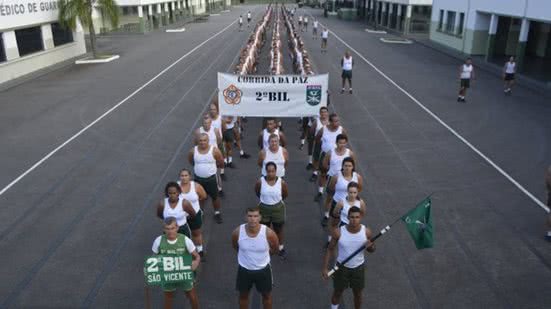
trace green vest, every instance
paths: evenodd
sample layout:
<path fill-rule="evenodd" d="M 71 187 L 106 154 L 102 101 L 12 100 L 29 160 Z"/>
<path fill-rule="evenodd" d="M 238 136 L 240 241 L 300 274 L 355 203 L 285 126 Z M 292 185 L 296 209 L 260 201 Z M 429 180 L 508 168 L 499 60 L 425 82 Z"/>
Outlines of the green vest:
<path fill-rule="evenodd" d="M 185 240 L 186 236 L 181 234 L 177 234 L 177 239 L 175 244 L 170 244 L 167 239 L 166 235 L 162 235 L 160 244 L 159 249 L 159 254 L 166 255 L 178 255 L 189 256 L 191 259 L 191 254 L 187 250 L 187 248 L 185 244 Z"/>

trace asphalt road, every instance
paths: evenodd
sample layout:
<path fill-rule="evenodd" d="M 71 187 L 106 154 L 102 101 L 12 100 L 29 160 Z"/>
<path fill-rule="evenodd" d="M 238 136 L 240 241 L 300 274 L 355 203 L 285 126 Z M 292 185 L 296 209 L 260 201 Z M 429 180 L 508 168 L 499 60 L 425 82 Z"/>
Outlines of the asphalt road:
<path fill-rule="evenodd" d="M 257 19 L 265 9 L 261 6 L 242 6 L 202 23 L 188 25 L 185 33 L 171 34 L 158 31 L 147 35 L 101 38 L 101 48 L 121 54 L 121 58 L 109 65 L 69 67 L 46 75 L 0 93 L 0 190 L 42 158 L 145 84 L 151 82 L 0 195 L 0 308 L 139 308 L 144 306 L 143 257 L 149 254 L 152 241 L 162 231 L 153 210 L 166 182 L 175 179 L 180 168 L 187 167 L 186 153 L 191 146 L 190 135 L 216 86 L 216 72 L 232 71 L 232 64 L 250 32 L 237 32 L 236 18 L 251 8 Z M 359 171 L 366 178 L 367 224 L 378 230 L 432 192 L 436 248 L 417 251 L 404 228 L 399 225 L 379 240 L 377 252 L 368 257 L 366 307 L 379 308 L 547 308 L 551 302 L 551 248 L 542 240 L 544 216 L 542 209 L 355 53 L 354 95 L 340 94 L 340 59 L 345 49 L 352 47 L 540 199 L 544 201 L 543 170 L 551 161 L 551 107 L 545 98 L 518 85 L 512 97 L 503 97 L 498 77 L 480 71 L 466 104 L 455 103 L 457 61 L 424 46 L 380 43 L 378 35 L 368 34 L 360 24 L 322 18 L 320 10 L 308 10 L 332 31 L 327 55 L 319 52 L 319 40 L 303 35 L 317 73 L 329 72 L 333 107 L 350 133 L 352 147 L 361 161 Z M 274 259 L 274 308 L 328 308 L 331 284 L 321 279 L 320 272 L 325 234 L 319 225 L 320 208 L 312 199 L 316 189 L 308 180 L 305 151 L 298 151 L 299 134 L 295 118 L 284 121 L 291 159 L 288 175 L 290 189 L 287 234 L 288 260 Z M 237 301 L 234 285 L 237 263 L 230 241 L 230 232 L 244 220 L 243 209 L 257 202 L 252 190 L 257 175 L 255 139 L 261 122 L 250 118 L 245 135 L 245 150 L 254 154 L 248 161 L 236 159 L 237 168 L 228 170 L 223 206 L 224 224 L 214 224 L 208 208 L 204 228 L 208 261 L 201 266 L 197 288 L 203 308 L 235 308 Z M 161 306 L 161 290 L 151 289 L 153 308 Z M 252 308 L 259 308 L 259 297 L 253 296 Z M 180 294 L 176 303 L 186 307 L 185 298 Z M 349 293 L 342 304 L 351 308 Z M 172 67 L 152 81 L 155 76 L 174 63 Z M 265 48 L 260 59 L 269 60 Z M 349 47 L 335 38 L 337 34 Z"/>

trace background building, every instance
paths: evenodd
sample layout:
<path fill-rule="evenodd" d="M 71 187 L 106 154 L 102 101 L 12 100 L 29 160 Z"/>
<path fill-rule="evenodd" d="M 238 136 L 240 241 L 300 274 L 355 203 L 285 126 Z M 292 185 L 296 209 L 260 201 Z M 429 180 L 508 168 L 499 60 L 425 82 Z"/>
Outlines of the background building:
<path fill-rule="evenodd" d="M 359 7 L 361 12 L 365 12 L 365 17 L 369 22 L 373 23 L 377 22 L 377 25 L 383 27 L 403 33 L 429 33 L 431 14 L 431 7 L 433 0 L 387 0 L 383 1 L 379 0 L 364 0 L 359 2 Z"/>
<path fill-rule="evenodd" d="M 517 57 L 518 66 L 527 74 L 539 79 L 551 81 L 551 1 L 546 0 L 433 0 L 430 36 L 431 40 L 454 49 L 468 55 L 481 55 L 488 61 L 503 64 L 508 56 L 513 55 Z"/>
<path fill-rule="evenodd" d="M 0 84 L 52 65 L 81 55 L 86 52 L 82 27 L 78 26 L 76 31 L 61 28 L 58 22 L 58 16 L 57 1 L 35 0 L 2 0 L 0 4 Z"/>

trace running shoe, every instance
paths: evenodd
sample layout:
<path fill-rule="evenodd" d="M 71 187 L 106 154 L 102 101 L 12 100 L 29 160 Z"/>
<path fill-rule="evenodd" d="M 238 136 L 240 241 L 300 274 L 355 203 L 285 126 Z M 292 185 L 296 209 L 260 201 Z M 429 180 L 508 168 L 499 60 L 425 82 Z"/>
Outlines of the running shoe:
<path fill-rule="evenodd" d="M 322 199 L 323 194 L 320 192 L 318 192 L 315 197 L 314 200 L 316 202 L 320 202 Z"/>
<path fill-rule="evenodd" d="M 324 227 L 326 227 L 328 223 L 328 219 L 330 218 L 323 216 L 322 220 L 321 221 L 321 225 Z"/>
<path fill-rule="evenodd" d="M 306 170 L 312 170 L 313 168 L 313 164 L 312 163 L 308 163 L 307 167 L 306 165 Z"/>
<path fill-rule="evenodd" d="M 312 174 L 309 180 L 311 181 L 309 182 L 315 182 L 318 177 L 318 175 L 314 174 Z"/>
<path fill-rule="evenodd" d="M 223 219 L 222 218 L 221 213 L 218 213 L 214 215 L 214 219 L 217 224 L 219 224 L 223 223 Z"/>
<path fill-rule="evenodd" d="M 246 159 L 250 158 L 250 154 L 246 153 L 244 153 L 240 155 L 240 158 Z"/>

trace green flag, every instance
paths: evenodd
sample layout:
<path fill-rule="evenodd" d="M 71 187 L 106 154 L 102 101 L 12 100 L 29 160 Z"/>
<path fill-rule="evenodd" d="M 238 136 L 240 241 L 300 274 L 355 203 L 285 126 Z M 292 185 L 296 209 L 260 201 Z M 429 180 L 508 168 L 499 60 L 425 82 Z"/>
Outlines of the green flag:
<path fill-rule="evenodd" d="M 429 248 L 433 248 L 433 231 L 431 211 L 431 198 L 427 197 L 413 209 L 400 218 L 405 222 L 406 226 L 416 245 L 417 249 Z"/>

